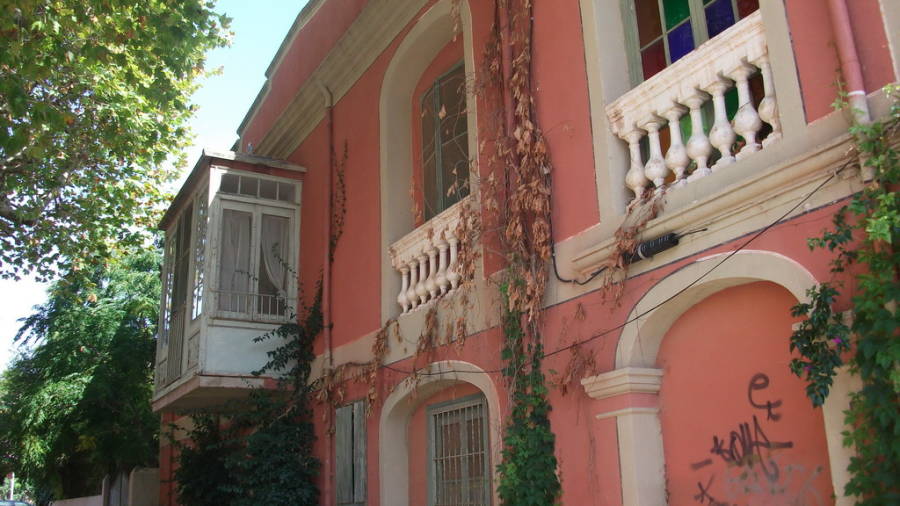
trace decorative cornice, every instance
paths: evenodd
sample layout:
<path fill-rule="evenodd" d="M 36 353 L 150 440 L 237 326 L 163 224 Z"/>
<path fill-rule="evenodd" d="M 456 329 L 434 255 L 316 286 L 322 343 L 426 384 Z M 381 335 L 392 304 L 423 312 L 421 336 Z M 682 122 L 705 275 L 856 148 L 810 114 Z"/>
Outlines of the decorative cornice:
<path fill-rule="evenodd" d="M 662 369 L 626 367 L 590 377 L 584 378 L 580 381 L 589 397 L 596 399 L 603 399 L 629 393 L 647 393 L 654 394 L 659 392 L 663 373 Z"/>
<path fill-rule="evenodd" d="M 339 40 L 307 80 L 255 148 L 255 152 L 276 158 L 287 158 L 324 117 L 324 100 L 317 83 L 321 83 L 329 88 L 336 102 L 342 98 L 422 8 L 427 0 L 370 0 L 354 22 Z M 256 111 L 258 104 L 246 116 L 251 117 Z M 238 134 L 242 134 L 246 120 Z"/>

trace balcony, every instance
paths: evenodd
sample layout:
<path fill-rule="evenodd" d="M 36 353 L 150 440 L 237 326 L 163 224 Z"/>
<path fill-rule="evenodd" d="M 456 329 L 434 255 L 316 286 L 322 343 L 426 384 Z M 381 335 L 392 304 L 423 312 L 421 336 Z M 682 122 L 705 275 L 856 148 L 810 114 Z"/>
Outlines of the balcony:
<path fill-rule="evenodd" d="M 159 225 L 166 235 L 154 398 L 154 410 L 182 410 L 220 404 L 246 394 L 250 388 L 262 386 L 266 379 L 252 375 L 267 362 L 268 355 L 278 344 L 275 340 L 253 341 L 294 318 L 297 288 L 296 268 L 299 251 L 299 200 L 303 168 L 284 162 L 241 154 L 205 152 Z"/>
<path fill-rule="evenodd" d="M 468 196 L 431 219 L 391 245 L 390 252 L 392 264 L 401 279 L 401 289 L 396 299 L 401 308 L 402 313 L 407 313 L 424 307 L 456 289 L 462 279 L 458 262 L 460 249 L 467 246 L 461 243 L 465 238 L 461 237 L 460 228 L 463 210 L 471 205 L 472 197 Z"/>
<path fill-rule="evenodd" d="M 634 201 L 639 201 L 649 191 L 676 190 L 721 170 L 741 170 L 738 162 L 763 150 L 779 140 L 782 135 L 777 102 L 761 14 L 758 10 L 611 103 L 606 110 L 614 134 L 627 143 L 631 161 L 625 176 L 625 183 Z"/>

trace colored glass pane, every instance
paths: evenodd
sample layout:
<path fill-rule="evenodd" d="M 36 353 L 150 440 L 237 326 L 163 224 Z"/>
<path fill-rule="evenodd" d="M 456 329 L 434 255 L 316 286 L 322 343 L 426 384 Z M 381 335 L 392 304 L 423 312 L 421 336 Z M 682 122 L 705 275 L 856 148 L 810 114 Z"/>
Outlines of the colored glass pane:
<path fill-rule="evenodd" d="M 709 38 L 714 37 L 735 23 L 734 13 L 731 0 L 716 0 L 709 5 L 705 9 L 708 34 Z"/>
<path fill-rule="evenodd" d="M 645 47 L 661 35 L 662 31 L 659 13 L 659 6 L 657 0 L 635 0 L 635 9 L 638 31 L 640 47 Z"/>
<path fill-rule="evenodd" d="M 669 50 L 670 59 L 673 63 L 694 49 L 694 44 L 693 35 L 690 21 L 677 27 L 668 34 Z"/>
<path fill-rule="evenodd" d="M 739 106 L 737 89 L 733 87 L 726 91 L 724 95 L 726 107 L 726 113 L 729 120 L 733 119 L 737 111 Z"/>
<path fill-rule="evenodd" d="M 671 29 L 690 16 L 689 0 L 663 0 L 663 7 L 665 15 L 666 26 L 666 30 Z"/>
<path fill-rule="evenodd" d="M 759 9 L 759 0 L 737 0 L 738 15 L 741 18 L 748 16 L 754 12 Z"/>
<path fill-rule="evenodd" d="M 664 45 L 662 39 L 661 39 L 641 52 L 642 66 L 644 79 L 648 79 L 666 67 L 666 61 Z"/>

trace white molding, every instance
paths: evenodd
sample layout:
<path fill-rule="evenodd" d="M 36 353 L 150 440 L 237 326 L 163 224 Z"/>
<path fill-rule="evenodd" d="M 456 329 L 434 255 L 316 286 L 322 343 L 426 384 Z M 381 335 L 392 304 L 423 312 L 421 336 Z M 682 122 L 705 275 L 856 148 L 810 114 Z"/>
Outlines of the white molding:
<path fill-rule="evenodd" d="M 659 413 L 659 409 L 654 407 L 630 407 L 595 415 L 595 419 L 601 420 L 604 419 L 622 416 L 637 415 L 646 415 L 648 414 L 655 415 Z"/>
<path fill-rule="evenodd" d="M 663 373 L 662 369 L 635 367 L 626 367 L 580 380 L 588 396 L 598 400 L 631 393 L 642 393 L 657 394 L 660 389 Z"/>
<path fill-rule="evenodd" d="M 202 157 L 236 161 L 265 166 L 273 168 L 278 168 L 306 174 L 307 170 L 305 167 L 283 160 L 231 151 L 216 151 L 205 148 L 202 152 Z"/>
<path fill-rule="evenodd" d="M 262 139 L 258 139 L 254 151 L 278 158 L 287 158 L 302 143 L 324 116 L 325 107 L 317 82 L 321 82 L 332 91 L 334 103 L 338 102 L 352 87 L 363 74 L 390 45 L 401 31 L 409 24 L 425 4 L 426 0 L 370 0 L 354 22 L 335 44 L 316 69 L 307 79 L 268 130 Z M 242 142 L 248 122 L 239 133 Z M 256 114 L 256 108 L 249 115 Z"/>
<path fill-rule="evenodd" d="M 622 493 L 622 504 L 629 506 L 658 506 L 667 504 L 664 450 L 661 425 L 657 410 L 650 408 L 629 408 L 616 415 L 616 421 Z"/>

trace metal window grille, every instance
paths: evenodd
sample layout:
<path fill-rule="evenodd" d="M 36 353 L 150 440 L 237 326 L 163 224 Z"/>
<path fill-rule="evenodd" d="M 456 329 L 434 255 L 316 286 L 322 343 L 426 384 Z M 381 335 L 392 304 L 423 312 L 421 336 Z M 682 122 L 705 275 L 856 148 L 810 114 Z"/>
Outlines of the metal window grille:
<path fill-rule="evenodd" d="M 433 506 L 486 506 L 490 504 L 491 481 L 489 468 L 486 405 L 482 394 L 430 407 L 428 411 L 429 429 L 429 440 L 430 481 L 429 504 Z"/>

